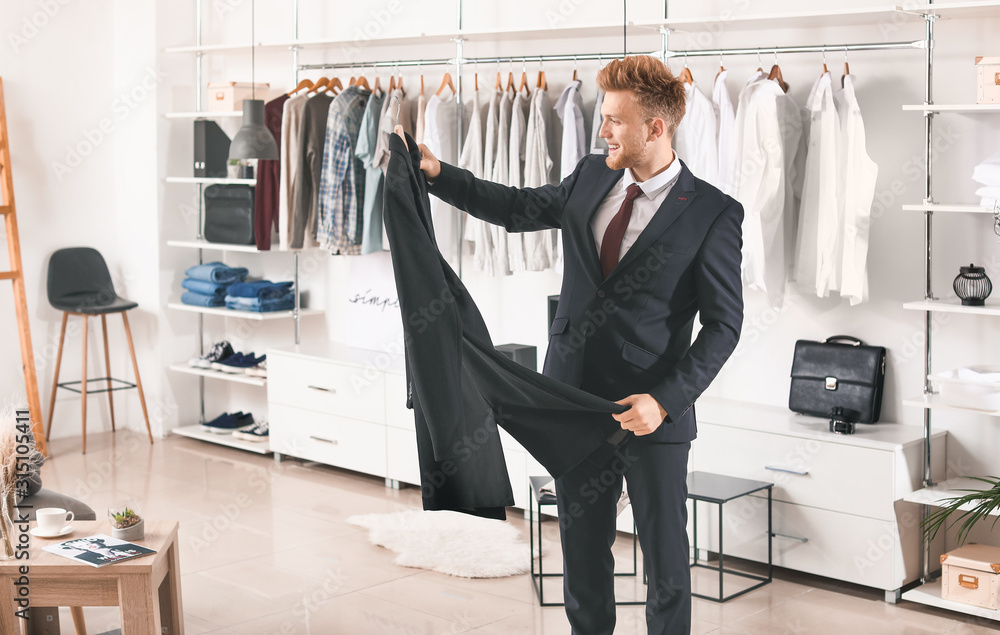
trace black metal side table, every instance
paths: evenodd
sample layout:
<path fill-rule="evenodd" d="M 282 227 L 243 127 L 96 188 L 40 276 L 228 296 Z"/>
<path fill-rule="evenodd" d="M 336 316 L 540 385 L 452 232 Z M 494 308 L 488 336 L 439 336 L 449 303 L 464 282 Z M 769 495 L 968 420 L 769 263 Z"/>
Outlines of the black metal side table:
<path fill-rule="evenodd" d="M 718 597 L 695 593 L 691 596 L 722 603 L 772 582 L 772 539 L 773 535 L 772 522 L 772 495 L 773 483 L 696 471 L 688 474 L 687 478 L 688 498 L 692 500 L 693 538 L 694 559 L 691 568 L 699 567 L 717 571 L 719 575 L 719 593 Z M 767 536 L 768 545 L 767 576 L 765 577 L 724 568 L 723 527 L 723 506 L 726 502 L 767 489 L 767 511 L 768 515 Z M 697 510 L 699 501 L 717 504 L 719 508 L 718 527 L 719 536 L 718 545 L 718 553 L 719 563 L 717 567 L 699 563 L 698 551 L 698 521 Z M 754 585 L 728 596 L 724 596 L 723 581 L 725 573 L 760 581 Z"/>
<path fill-rule="evenodd" d="M 562 577 L 563 573 L 543 573 L 542 544 L 542 524 L 541 507 L 549 505 L 553 506 L 557 505 L 556 495 L 541 492 L 541 488 L 553 479 L 548 476 L 530 476 L 529 481 L 529 515 L 533 516 L 534 522 L 529 521 L 531 572 L 532 581 L 534 586 L 541 606 L 563 606 L 564 602 L 545 602 L 543 592 L 545 578 L 554 577 Z M 615 572 L 614 576 L 638 576 L 638 545 L 634 522 L 633 524 L 633 570 L 629 572 Z M 615 601 L 617 606 L 639 605 L 646 605 L 644 601 Z M 538 561 L 537 574 L 535 568 L 536 539 L 536 533 Z M 646 583 L 644 574 L 642 582 Z"/>

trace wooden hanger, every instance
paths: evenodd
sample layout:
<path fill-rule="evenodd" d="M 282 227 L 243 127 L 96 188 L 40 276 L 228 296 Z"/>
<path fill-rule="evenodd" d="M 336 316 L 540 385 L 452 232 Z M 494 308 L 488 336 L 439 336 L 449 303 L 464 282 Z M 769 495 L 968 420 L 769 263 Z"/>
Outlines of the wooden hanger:
<path fill-rule="evenodd" d="M 778 64 L 774 64 L 768 76 L 768 79 L 776 81 L 783 91 L 784 92 L 788 92 L 788 85 L 783 79 L 780 67 Z"/>
<path fill-rule="evenodd" d="M 367 80 L 363 75 L 359 75 L 357 78 L 352 81 L 352 84 L 358 86 L 365 88 L 367 90 L 371 90 L 370 86 Z"/>
<path fill-rule="evenodd" d="M 420 79 L 420 95 L 424 95 L 424 78 L 422 73 L 421 72 Z"/>
<path fill-rule="evenodd" d="M 307 94 L 316 93 L 327 86 L 327 82 L 330 81 L 327 77 L 321 77 L 311 86 L 307 92 Z M 298 90 L 298 87 L 295 88 Z"/>
<path fill-rule="evenodd" d="M 405 88 L 404 90 L 403 83 L 403 79 L 402 75 L 398 75 L 398 82 L 396 87 L 400 90 L 402 96 L 405 97 L 406 95 Z"/>
<path fill-rule="evenodd" d="M 478 73 L 474 73 L 474 90 L 478 92 L 479 88 L 478 87 Z"/>
<path fill-rule="evenodd" d="M 445 88 L 448 87 L 451 89 L 453 95 L 457 93 L 454 86 L 453 82 L 452 77 L 449 72 L 445 72 L 438 90 L 436 91 L 435 96 L 439 97 Z"/>
<path fill-rule="evenodd" d="M 373 82 L 372 87 L 372 92 L 375 93 L 379 91 L 380 89 L 380 81 L 378 75 L 376 75 Z"/>
<path fill-rule="evenodd" d="M 395 79 L 395 75 L 391 75 L 390 77 L 389 92 L 390 92 L 394 91 L 396 86 Z"/>
<path fill-rule="evenodd" d="M 686 65 L 682 70 L 679 75 L 679 79 L 683 82 L 687 84 L 693 85 L 694 83 L 693 77 L 688 67 Z"/>
<path fill-rule="evenodd" d="M 536 88 L 541 89 L 547 90 L 548 89 L 546 77 L 544 70 L 539 70 L 537 79 Z"/>
<path fill-rule="evenodd" d="M 574 69 L 572 79 L 572 81 L 578 81 L 578 73 L 577 69 Z"/>
<path fill-rule="evenodd" d="M 508 75 L 506 89 L 507 90 L 513 91 L 514 89 L 514 82 L 513 73 L 509 71 Z"/>
<path fill-rule="evenodd" d="M 525 71 L 522 71 L 519 88 L 518 87 L 518 92 L 522 91 L 527 90 L 527 75 Z"/>
<path fill-rule="evenodd" d="M 308 79 L 302 79 L 291 91 L 287 93 L 288 97 L 293 95 L 303 88 L 310 89 L 313 87 L 313 82 Z"/>
<path fill-rule="evenodd" d="M 501 74 L 498 70 L 496 77 L 495 90 L 501 90 L 502 88 L 502 83 Z"/>
<path fill-rule="evenodd" d="M 343 88 L 341 80 L 337 76 L 329 79 L 325 87 L 325 89 L 335 95 L 339 93 Z"/>

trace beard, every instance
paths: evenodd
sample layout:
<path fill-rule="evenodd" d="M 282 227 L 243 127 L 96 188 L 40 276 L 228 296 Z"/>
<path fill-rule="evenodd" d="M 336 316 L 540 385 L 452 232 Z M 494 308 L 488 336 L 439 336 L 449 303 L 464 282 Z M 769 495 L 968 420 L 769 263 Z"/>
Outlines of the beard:
<path fill-rule="evenodd" d="M 641 130 L 626 138 L 621 139 L 618 150 L 612 155 L 610 153 L 606 160 L 606 164 L 610 169 L 615 170 L 630 168 L 643 162 L 647 155 L 647 147 L 643 140 L 643 135 Z"/>

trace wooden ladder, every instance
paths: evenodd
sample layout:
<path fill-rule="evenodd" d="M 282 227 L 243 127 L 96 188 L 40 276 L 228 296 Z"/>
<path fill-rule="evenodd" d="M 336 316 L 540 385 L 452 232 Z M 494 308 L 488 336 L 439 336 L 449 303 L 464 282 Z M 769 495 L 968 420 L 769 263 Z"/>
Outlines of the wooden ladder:
<path fill-rule="evenodd" d="M 21 260 L 19 237 L 17 227 L 13 188 L 13 184 L 2 78 L 0 78 L 0 216 L 4 216 L 10 265 L 10 271 L 0 271 L 0 280 L 9 280 L 13 283 L 14 301 L 17 317 L 22 361 L 32 428 L 37 449 L 47 455 L 45 436 L 42 424 L 42 412 L 40 404 L 30 331 L 29 318 Z"/>

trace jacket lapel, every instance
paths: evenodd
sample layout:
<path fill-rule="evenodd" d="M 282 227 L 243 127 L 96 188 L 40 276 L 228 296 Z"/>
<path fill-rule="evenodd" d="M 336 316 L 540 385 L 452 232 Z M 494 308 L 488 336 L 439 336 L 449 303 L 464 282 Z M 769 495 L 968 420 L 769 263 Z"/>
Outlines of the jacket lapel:
<path fill-rule="evenodd" d="M 595 183 L 592 201 L 594 205 L 586 213 L 578 216 L 577 222 L 572 223 L 569 228 L 573 234 L 573 239 L 580 249 L 586 274 L 596 288 L 602 284 L 603 278 L 599 256 L 591 228 L 591 222 L 609 192 L 623 176 L 623 171 L 605 169 Z"/>
<path fill-rule="evenodd" d="M 671 189 L 666 198 L 648 224 L 639 235 L 636 241 L 628 250 L 608 277 L 608 281 L 650 248 L 652 244 L 687 208 L 695 198 L 695 180 L 692 174 L 682 162 L 681 172 L 676 183 Z"/>

